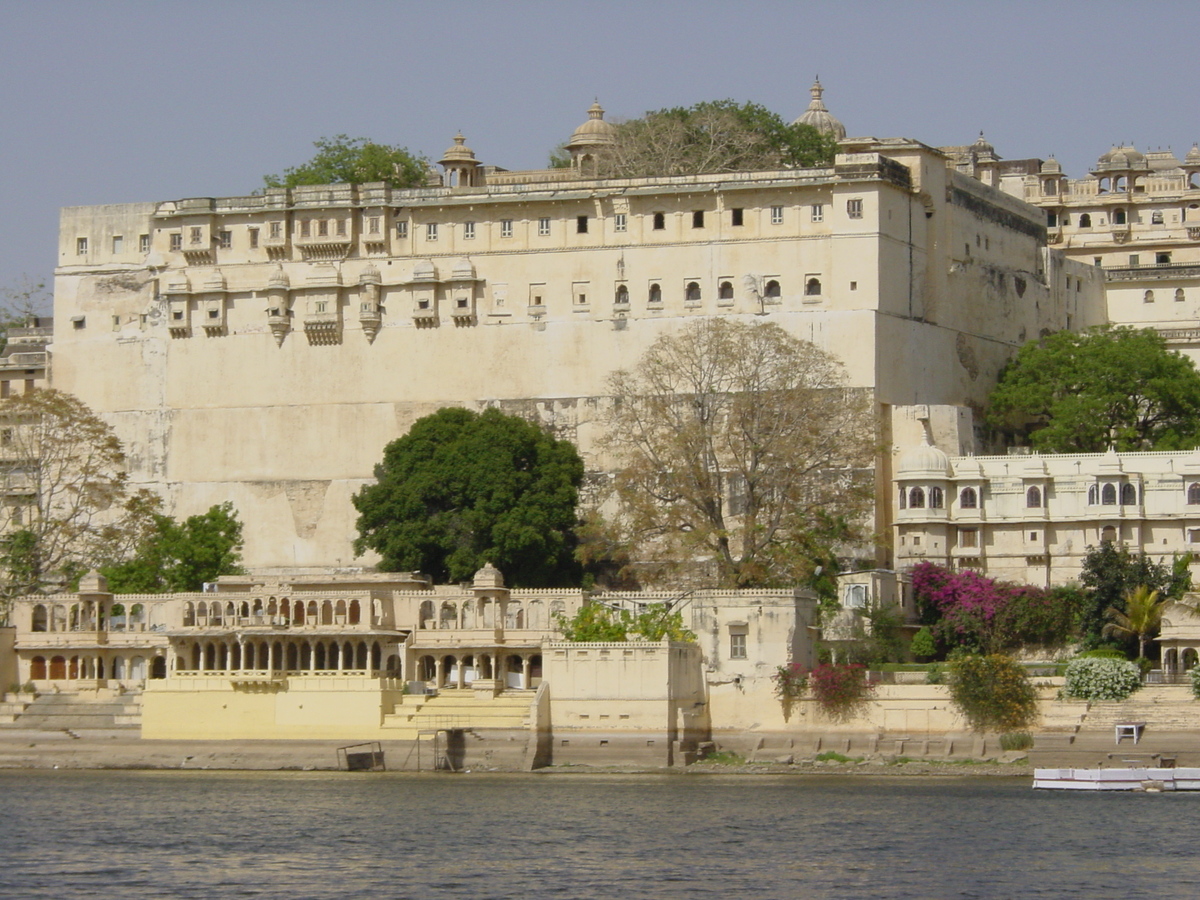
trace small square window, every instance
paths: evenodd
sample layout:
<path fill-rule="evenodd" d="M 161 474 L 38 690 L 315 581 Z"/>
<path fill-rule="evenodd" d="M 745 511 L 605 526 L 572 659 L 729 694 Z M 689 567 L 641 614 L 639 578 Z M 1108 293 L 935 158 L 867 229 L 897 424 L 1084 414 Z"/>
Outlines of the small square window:
<path fill-rule="evenodd" d="M 538 221 L 538 236 L 548 236 L 550 233 L 550 217 L 541 217 Z"/>
<path fill-rule="evenodd" d="M 464 239 L 474 239 L 476 235 L 476 226 L 474 221 L 464 223 L 464 231 L 463 235 Z"/>
<path fill-rule="evenodd" d="M 730 659 L 747 659 L 747 635 L 744 633 L 732 633 L 730 636 Z"/>
<path fill-rule="evenodd" d="M 216 309 L 209 309 L 208 312 L 208 319 L 220 319 L 220 310 Z"/>
<path fill-rule="evenodd" d="M 733 208 L 731 211 L 731 225 L 735 227 L 743 226 L 744 222 L 744 210 L 741 208 Z"/>
<path fill-rule="evenodd" d="M 627 228 L 627 217 L 625 213 L 618 213 L 614 215 L 614 231 L 619 232 L 625 232 Z"/>
<path fill-rule="evenodd" d="M 428 223 L 426 226 L 426 241 L 438 241 L 438 223 Z"/>
<path fill-rule="evenodd" d="M 847 200 L 847 214 L 850 219 L 859 219 L 863 218 L 863 199 L 855 198 Z"/>
<path fill-rule="evenodd" d="M 1140 258 L 1138 254 L 1130 254 L 1128 264 L 1130 266 L 1136 266 L 1140 264 Z"/>
<path fill-rule="evenodd" d="M 781 206 L 772 206 L 770 209 L 770 222 L 774 225 L 778 225 L 783 223 L 783 216 L 784 208 Z"/>
<path fill-rule="evenodd" d="M 219 246 L 222 249 L 231 249 L 232 245 L 232 232 L 225 230 L 218 232 Z"/>
<path fill-rule="evenodd" d="M 503 238 L 511 238 L 513 235 L 513 221 L 510 219 L 502 219 L 500 225 L 500 236 Z"/>
<path fill-rule="evenodd" d="M 77 316 L 72 318 L 73 327 L 77 330 L 83 330 L 86 326 L 86 320 L 84 316 Z"/>
<path fill-rule="evenodd" d="M 588 233 L 588 216 L 584 215 L 580 215 L 576 217 L 577 221 L 577 233 L 583 234 Z"/>
<path fill-rule="evenodd" d="M 396 224 L 396 237 L 399 239 L 406 239 L 408 236 L 408 221 L 398 221 Z"/>
<path fill-rule="evenodd" d="M 151 246 L 149 234 L 142 234 L 139 238 L 139 252 L 144 253 L 150 252 Z"/>
<path fill-rule="evenodd" d="M 76 249 L 77 255 L 82 256 L 86 255 L 88 251 L 88 238 L 84 237 L 78 237 L 76 244 Z"/>
<path fill-rule="evenodd" d="M 124 243 L 123 236 L 113 236 L 112 241 L 112 254 L 119 254 L 124 252 Z"/>
<path fill-rule="evenodd" d="M 818 223 L 823 221 L 823 204 L 812 204 L 810 211 L 811 222 Z"/>

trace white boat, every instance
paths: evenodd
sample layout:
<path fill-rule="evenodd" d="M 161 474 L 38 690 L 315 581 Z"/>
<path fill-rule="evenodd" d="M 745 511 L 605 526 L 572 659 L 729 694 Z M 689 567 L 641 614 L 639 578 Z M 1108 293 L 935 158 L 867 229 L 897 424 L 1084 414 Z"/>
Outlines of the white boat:
<path fill-rule="evenodd" d="M 1200 768 L 1189 767 L 1169 768 L 1136 768 L 1112 768 L 1064 769 L 1047 768 L 1035 769 L 1033 788 L 1038 789 L 1108 791 L 1200 791 Z"/>

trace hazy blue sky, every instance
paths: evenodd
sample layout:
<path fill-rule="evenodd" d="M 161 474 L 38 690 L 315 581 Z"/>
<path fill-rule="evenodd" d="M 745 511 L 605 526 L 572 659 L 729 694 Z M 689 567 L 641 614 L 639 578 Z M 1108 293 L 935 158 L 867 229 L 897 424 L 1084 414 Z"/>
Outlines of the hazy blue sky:
<path fill-rule="evenodd" d="M 631 117 L 650 109 L 727 97 L 760 102 L 790 119 L 804 111 L 813 75 L 821 74 L 827 104 L 854 136 L 905 136 L 936 145 L 970 143 L 982 129 L 1004 158 L 1056 155 L 1071 176 L 1079 176 L 1114 143 L 1133 141 L 1141 149 L 1171 146 L 1181 155 L 1200 137 L 1200 53 L 1196 40 L 1200 4 L 1189 2 L 839 2 L 593 2 L 586 0 L 421 3 L 348 0 L 137 1 L 0 0 L 0 288 L 22 277 L 50 278 L 55 260 L 59 206 L 241 194 L 260 187 L 262 175 L 306 160 L 315 137 L 345 133 L 403 145 L 436 159 L 460 128 L 480 160 L 510 168 L 538 167 L 584 118 L 595 96 L 613 117 Z"/>

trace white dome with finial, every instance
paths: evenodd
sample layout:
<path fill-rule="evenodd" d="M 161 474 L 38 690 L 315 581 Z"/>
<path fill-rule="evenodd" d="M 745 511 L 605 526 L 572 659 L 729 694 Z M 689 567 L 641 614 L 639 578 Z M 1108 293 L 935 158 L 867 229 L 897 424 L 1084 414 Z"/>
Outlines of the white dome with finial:
<path fill-rule="evenodd" d="M 823 134 L 830 135 L 837 140 L 844 140 L 846 136 L 845 126 L 835 117 L 831 114 L 822 101 L 823 89 L 818 77 L 810 90 L 811 100 L 807 110 L 796 120 L 792 124 L 803 124 L 811 126 Z"/>
<path fill-rule="evenodd" d="M 616 127 L 603 119 L 605 110 L 600 106 L 597 99 L 588 110 L 588 119 L 575 130 L 566 145 L 566 150 L 579 150 L 600 145 L 608 146 L 614 142 Z"/>
<path fill-rule="evenodd" d="M 931 445 L 927 434 L 922 437 L 921 445 L 901 457 L 897 471 L 897 475 L 910 476 L 923 475 L 944 478 L 952 474 L 949 458 L 946 453 L 935 446 Z"/>
<path fill-rule="evenodd" d="M 465 138 L 460 130 L 454 137 L 454 144 L 446 150 L 439 164 L 444 166 L 448 164 L 477 164 L 474 151 L 465 145 Z"/>
<path fill-rule="evenodd" d="M 476 589 L 500 589 L 504 588 L 504 580 L 501 572 L 488 561 L 484 566 L 475 573 L 473 579 L 473 587 Z"/>

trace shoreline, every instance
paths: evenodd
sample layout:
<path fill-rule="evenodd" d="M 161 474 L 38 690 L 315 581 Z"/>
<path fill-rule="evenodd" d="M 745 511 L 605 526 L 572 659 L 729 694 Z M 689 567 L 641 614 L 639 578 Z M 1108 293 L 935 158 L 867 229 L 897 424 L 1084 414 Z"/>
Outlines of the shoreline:
<path fill-rule="evenodd" d="M 72 735 L 65 732 L 0 733 L 0 770 L 185 771 L 342 771 L 337 750 L 348 745 L 345 741 L 316 740 L 276 741 L 230 740 L 195 741 L 147 740 L 125 734 Z M 817 776 L 865 775 L 895 777 L 1032 777 L 1033 769 L 1023 754 L 1013 754 L 1011 760 L 934 760 L 907 757 L 891 758 L 880 756 L 845 761 L 798 758 L 794 762 L 741 760 L 695 763 L 689 766 L 661 767 L 634 762 L 604 766 L 575 765 L 549 766 L 528 771 L 512 765 L 463 765 L 463 773 L 555 775 L 600 774 L 636 774 L 694 776 L 718 775 L 751 777 L 764 775 Z M 389 774 L 431 774 L 429 750 L 424 750 L 418 770 L 416 746 L 407 741 L 381 742 Z"/>

